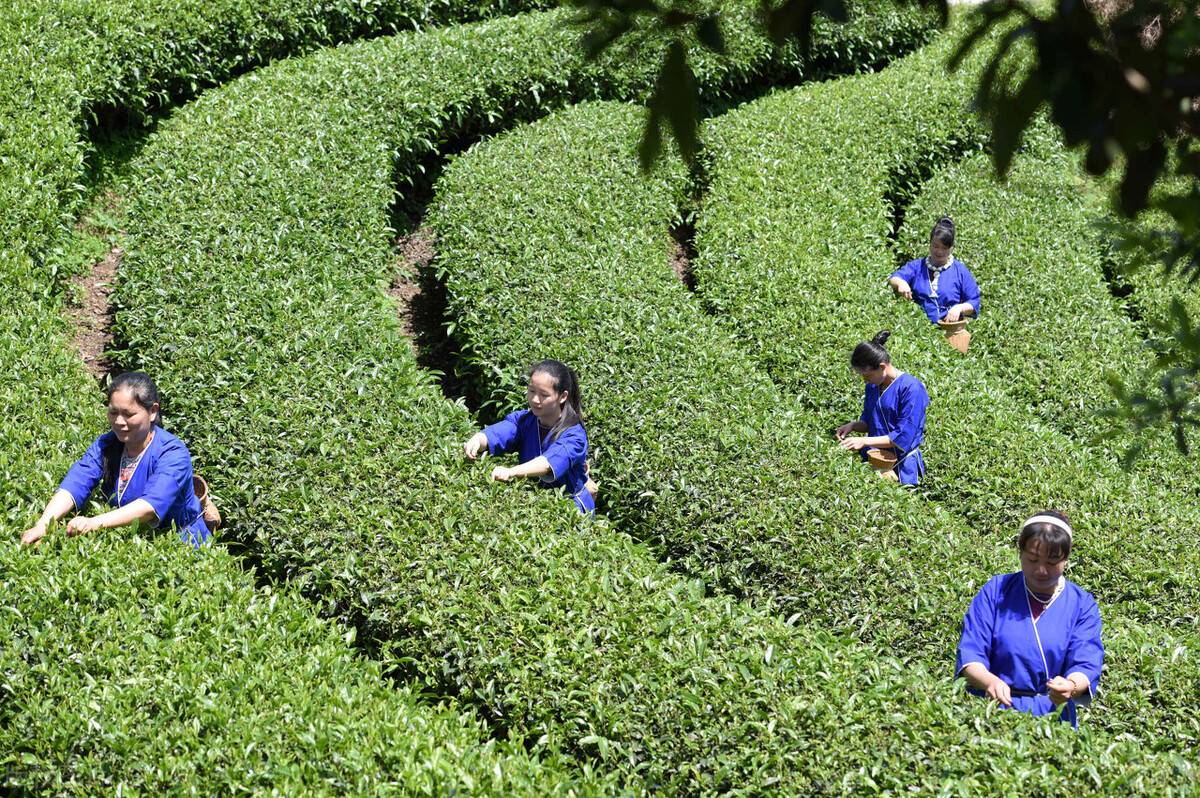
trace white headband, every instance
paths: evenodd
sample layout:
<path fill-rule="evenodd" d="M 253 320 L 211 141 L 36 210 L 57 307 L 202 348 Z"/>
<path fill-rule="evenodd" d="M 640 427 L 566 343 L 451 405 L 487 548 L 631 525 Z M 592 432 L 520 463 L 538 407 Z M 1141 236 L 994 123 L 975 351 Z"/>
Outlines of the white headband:
<path fill-rule="evenodd" d="M 1025 522 L 1022 527 L 1022 531 L 1026 528 L 1033 524 L 1040 523 L 1045 523 L 1056 527 L 1066 532 L 1069 539 L 1073 538 L 1073 531 L 1070 525 L 1061 519 L 1054 516 L 1046 515 L 1036 515 Z"/>

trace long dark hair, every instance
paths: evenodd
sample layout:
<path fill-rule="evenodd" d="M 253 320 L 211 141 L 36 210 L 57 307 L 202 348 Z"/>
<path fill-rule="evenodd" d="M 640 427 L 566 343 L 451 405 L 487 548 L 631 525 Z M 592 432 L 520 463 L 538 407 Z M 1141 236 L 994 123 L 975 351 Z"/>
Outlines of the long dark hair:
<path fill-rule="evenodd" d="M 529 371 L 529 378 L 536 373 L 545 373 L 551 377 L 556 395 L 565 391 L 568 395 L 559 419 L 550 432 L 550 440 L 554 441 L 565 430 L 577 424 L 582 425 L 581 398 L 577 375 L 571 368 L 558 360 L 546 359 L 532 365 Z"/>
<path fill-rule="evenodd" d="M 944 216 L 937 221 L 931 231 L 930 239 L 938 241 L 949 248 L 954 246 L 956 229 L 953 220 L 949 217 Z"/>
<path fill-rule="evenodd" d="M 156 426 L 162 427 L 162 418 L 160 397 L 158 389 L 154 381 L 148 374 L 138 371 L 121 373 L 111 381 L 106 389 L 106 403 L 111 401 L 112 396 L 116 391 L 121 390 L 127 391 L 137 404 L 149 412 L 154 404 L 160 404 L 160 410 L 154 422 Z"/>
<path fill-rule="evenodd" d="M 851 356 L 851 367 L 859 371 L 877 368 L 890 362 L 890 356 L 885 347 L 886 343 L 891 336 L 891 332 L 887 330 L 879 331 L 870 341 L 863 341 L 856 345 Z"/>

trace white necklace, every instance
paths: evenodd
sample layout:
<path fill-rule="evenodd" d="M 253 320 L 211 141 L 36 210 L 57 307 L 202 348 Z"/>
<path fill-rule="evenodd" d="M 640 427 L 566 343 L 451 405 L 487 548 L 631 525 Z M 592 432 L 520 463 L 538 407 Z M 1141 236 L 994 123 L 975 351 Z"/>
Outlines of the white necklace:
<path fill-rule="evenodd" d="M 1048 600 L 1042 598 L 1029 588 L 1028 584 L 1023 575 L 1023 583 L 1028 596 L 1039 603 L 1045 605 L 1043 611 L 1044 613 L 1061 593 L 1065 585 L 1065 577 L 1060 576 L 1054 590 Z"/>

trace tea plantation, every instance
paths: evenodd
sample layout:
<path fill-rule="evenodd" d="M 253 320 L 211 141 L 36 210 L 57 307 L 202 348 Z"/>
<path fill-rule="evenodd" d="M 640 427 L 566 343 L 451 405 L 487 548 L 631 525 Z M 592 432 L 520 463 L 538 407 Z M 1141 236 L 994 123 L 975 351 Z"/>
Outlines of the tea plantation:
<path fill-rule="evenodd" d="M 706 119 L 700 165 L 670 155 L 646 175 L 636 149 L 664 40 L 654 30 L 594 61 L 584 58 L 569 10 L 524 0 L 307 2 L 294 0 L 38 0 L 0 9 L 0 507 L 0 794 L 658 795 L 1027 794 L 1200 794 L 1200 501 L 1200 478 L 1164 435 L 1131 471 L 1119 463 L 1134 439 L 1091 412 L 1109 401 L 1105 374 L 1134 375 L 1149 362 L 1149 323 L 1165 310 L 1164 286 L 1142 273 L 1114 294 L 1113 257 L 1094 223 L 1106 215 L 1105 192 L 1039 123 L 1004 184 L 994 180 L 970 98 L 990 41 L 953 74 L 944 67 L 966 27 L 889 0 L 859 0 L 847 25 L 818 24 L 810 50 L 773 46 L 756 32 L 756 2 L 725 0 L 724 54 L 691 46 Z M 78 303 L 78 281 L 109 247 L 119 247 L 109 359 L 158 380 L 167 427 L 184 439 L 226 516 L 215 544 L 194 553 L 171 534 L 121 528 L 69 539 L 59 527 L 35 550 L 18 544 L 69 466 L 106 424 L 101 387 L 82 365 L 64 309 Z M 1069 512 L 1078 531 L 1069 575 L 1100 602 L 1107 653 L 1100 692 L 1079 726 L 1007 712 L 966 695 L 951 671 L 964 609 L 988 576 L 1017 568 L 1013 539 L 1022 519 L 1043 506 Z M 591 519 L 551 492 L 487 481 L 494 460 L 465 461 L 461 442 L 524 400 L 525 367 L 549 356 L 578 369 L 600 500 Z M 845 365 L 853 343 L 892 328 L 894 360 L 929 386 L 928 474 L 915 492 L 884 482 L 833 444 L 829 429 L 859 413 L 863 384 Z M 958 252 L 984 286 L 984 309 L 965 359 L 883 282 L 897 263 L 922 254 L 931 221 L 949 212 L 961 228 Z M 414 278 L 437 318 L 418 331 L 387 288 L 407 274 L 399 250 L 409 233 L 431 242 L 432 260 Z"/>

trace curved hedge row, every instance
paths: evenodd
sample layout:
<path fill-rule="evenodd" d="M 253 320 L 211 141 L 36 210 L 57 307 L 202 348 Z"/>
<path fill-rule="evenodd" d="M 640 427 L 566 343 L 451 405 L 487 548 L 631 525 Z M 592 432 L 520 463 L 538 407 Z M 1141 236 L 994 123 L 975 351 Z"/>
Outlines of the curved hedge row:
<path fill-rule="evenodd" d="M 271 334 L 286 362 L 272 361 L 272 370 L 230 345 L 225 363 L 205 366 L 212 377 L 247 379 L 246 365 L 268 375 L 234 394 L 215 384 L 188 401 L 214 410 L 200 419 L 225 419 L 237 431 L 223 477 L 253 487 L 253 502 L 236 519 L 259 536 L 266 567 L 289 572 L 332 611 L 356 617 L 364 635 L 380 642 L 386 661 L 401 664 L 429 683 L 453 685 L 511 729 L 566 741 L 637 784 L 656 791 L 794 793 L 960 781 L 978 789 L 1013 789 L 1031 778 L 1024 769 L 978 767 L 980 757 L 931 762 L 930 751 L 979 750 L 978 733 L 966 720 L 983 706 L 950 700 L 951 684 L 843 641 L 794 628 L 726 599 L 705 598 L 703 584 L 678 579 L 602 521 L 586 522 L 562 498 L 485 484 L 486 465 L 464 465 L 458 447 L 473 425 L 464 410 L 445 402 L 419 371 L 376 282 L 387 261 L 385 242 L 368 234 L 368 224 L 383 225 L 382 212 L 355 214 L 330 202 L 329 186 L 346 185 L 346 197 L 356 197 L 357 180 L 321 183 L 326 212 L 301 231 L 278 224 L 280 248 L 228 268 L 214 262 L 204 274 L 230 301 L 220 313 L 192 313 L 176 339 L 138 342 L 152 364 L 180 383 L 205 378 L 202 360 L 177 367 L 182 339 L 252 344 L 265 324 L 288 322 Z M 259 237 L 237 207 L 215 206 L 206 242 L 184 218 L 147 213 L 162 197 L 148 192 L 131 209 L 146 224 L 128 263 L 142 263 L 126 287 L 145 300 L 136 313 L 147 321 L 170 311 L 170 303 L 149 305 L 157 290 L 171 291 L 198 278 L 203 252 L 236 228 L 243 247 Z M 1086 764 L 1074 756 L 1075 737 L 1063 729 L 1017 731 L 1016 757 L 1033 768 L 1048 757 L 1059 772 L 1032 777 L 1035 784 L 1090 784 L 1089 765 L 1113 780 L 1128 769 L 1132 784 L 1162 781 L 1174 765 L 1165 759 L 1138 757 L 1127 743 Z M 570 139 L 601 130 L 623 142 L 630 174 L 639 111 L 621 106 L 587 106 L 568 116 Z M 272 154 L 298 164 L 309 146 L 327 147 L 329 167 L 345 170 L 352 143 L 297 137 L 294 151 Z M 196 142 L 185 135 L 170 149 L 164 132 L 153 166 L 195 174 L 173 160 Z M 153 267 L 146 243 L 175 243 L 158 264 L 175 263 L 183 273 Z M 230 434 L 208 431 L 196 443 L 219 451 Z M 280 396 L 267 417 L 255 417 L 256 402 L 274 392 Z M 919 708 L 908 715 L 891 710 L 898 694 Z M 252 462 L 269 447 L 282 453 L 269 464 Z M 278 198 L 303 198 L 296 180 Z M 350 228 L 332 240 L 331 222 Z M 277 422 L 290 435 L 272 440 Z M 234 170 L 248 165 L 231 151 Z M 208 108 L 195 111 L 200 119 L 215 118 Z M 530 129 L 533 136 L 557 120 Z"/>
<path fill-rule="evenodd" d="M 446 274 L 455 324 L 473 348 L 481 372 L 517 375 L 534 353 L 565 356 L 581 367 L 590 436 L 604 448 L 605 471 L 619 495 L 609 500 L 611 513 L 636 522 L 623 501 L 637 501 L 638 489 L 666 495 L 681 488 L 680 474 L 698 474 L 705 459 L 715 478 L 699 485 L 695 501 L 716 507 L 702 492 L 725 480 L 757 496 L 760 481 L 785 494 L 777 505 L 839 503 L 842 510 L 875 500 L 877 515 L 885 511 L 885 501 L 869 498 L 876 478 L 850 474 L 844 460 L 821 467 L 816 452 L 790 459 L 791 449 L 816 449 L 816 442 L 784 425 L 798 420 L 786 413 L 768 381 L 754 370 L 713 322 L 702 315 L 667 268 L 666 225 L 675 206 L 683 176 L 669 172 L 644 181 L 632 153 L 637 114 L 628 110 L 622 138 L 617 115 L 592 108 L 580 108 L 478 147 L 456 161 L 439 182 L 439 199 L 431 220 L 439 235 L 438 262 Z M 859 530 L 827 511 L 794 530 L 775 528 L 776 537 L 745 541 L 757 546 L 766 579 L 781 574 L 764 553 L 770 549 L 801 559 L 815 601 L 803 617 L 872 639 L 875 649 L 912 654 L 911 670 L 945 685 L 958 620 L 977 578 L 1005 560 L 997 548 L 966 534 L 945 514 L 921 513 L 916 501 L 901 492 L 896 503 L 899 516 Z M 961 773 L 940 782 L 917 763 L 943 757 L 941 724 L 917 698 L 892 709 L 917 734 L 889 755 L 893 789 L 945 790 L 965 773 L 986 773 L 991 740 L 952 746 Z M 1154 663 L 1148 649 L 1171 639 L 1120 621 L 1108 632 L 1116 690 L 1144 683 Z M 1122 732 L 1155 716 L 1160 697 L 1149 690 L 1129 691 L 1131 699 L 1122 699 L 1113 726 Z M 1078 750 L 1080 764 L 1103 759 L 1106 737 L 1096 736 Z M 668 543 L 722 529 L 716 512 L 696 530 L 676 534 Z M 1180 767 L 1180 785 L 1194 784 L 1194 772 L 1176 755 L 1163 759 Z M 947 695 L 953 711 L 980 711 L 981 705 Z M 781 462 L 807 468 L 811 478 L 787 478 Z M 1012 734 L 1018 758 L 1024 757 L 1022 734 L 1007 726 L 1001 734 Z M 759 518 L 744 518 L 736 529 L 755 536 Z M 1115 790 L 1111 773 L 1096 783 Z M 759 496 L 765 516 L 777 509 Z"/>
<path fill-rule="evenodd" d="M 0 440 L 0 494 L 7 498 L 0 516 L 11 529 L 23 529 L 57 483 L 57 479 L 104 421 L 96 410 L 94 386 L 68 345 L 70 331 L 60 317 L 59 293 L 66 277 L 86 266 L 72 241 L 71 227 L 86 198 L 85 162 L 91 153 L 86 133 L 99 109 L 117 109 L 136 118 L 257 64 L 295 52 L 370 33 L 518 10 L 532 5 L 525 0 L 453 0 L 432 4 L 419 0 L 337 0 L 317 4 L 292 0 L 106 0 L 101 2 L 34 0 L 8 4 L 0 13 L 0 175 L 0 330 L 0 398 L 10 414 Z"/>
<path fill-rule="evenodd" d="M 908 220 L 926 220 L 953 210 L 963 231 L 960 257 L 965 257 L 981 283 L 988 285 L 988 312 L 976 344 L 980 355 L 974 364 L 1043 421 L 1066 432 L 1072 443 L 1116 460 L 1134 443 L 1130 436 L 1109 428 L 1094 412 L 1114 401 L 1105 377 L 1110 372 L 1129 379 L 1148 365 L 1150 358 L 1136 324 L 1124 313 L 1105 280 L 1104 252 L 1095 223 L 1108 211 L 1103 188 L 1085 175 L 1077 160 L 1043 132 L 1003 186 L 992 179 L 983 158 L 971 158 L 932 179 L 909 211 Z M 1149 481 L 1165 486 L 1170 494 L 1196 496 L 1200 483 L 1189 460 L 1178 455 L 1168 435 L 1144 442 L 1147 448 L 1138 468 Z M 922 251 L 929 232 L 907 224 L 900 236 L 900 247 L 907 253 Z M 1162 317 L 1164 309 L 1148 311 Z"/>
<path fill-rule="evenodd" d="M 1101 598 L 1118 597 L 1150 618 L 1165 606 L 1185 622 L 1200 610 L 1195 574 L 1200 558 L 1187 543 L 1186 527 L 1200 523 L 1196 508 L 1120 471 L 1119 466 L 1071 447 L 1007 395 L 1007 384 L 976 364 L 980 356 L 961 359 L 941 341 L 938 332 L 907 303 L 889 300 L 883 283 L 892 263 L 887 244 L 886 174 L 924 147 L 906 122 L 916 85 L 900 91 L 852 88 L 852 84 L 883 84 L 888 73 L 846 81 L 839 99 L 825 86 L 783 94 L 742 108 L 712 123 L 714 181 L 698 226 L 699 259 L 694 269 L 704 300 L 717 306 L 754 356 L 785 390 L 797 390 L 822 427 L 858 414 L 862 386 L 844 365 L 852 344 L 884 326 L 898 331 L 893 347 L 899 364 L 924 378 L 933 396 L 926 450 L 932 470 L 925 483 L 941 503 L 979 527 L 1008 535 L 1015 518 L 1030 507 L 1056 505 L 1072 514 L 1088 546 L 1111 546 L 1097 569 L 1080 562 Z M 832 286 L 841 290 L 803 292 L 803 302 L 779 285 Z M 990 340 L 993 323 L 986 314 L 977 324 L 982 343 Z M 848 107 L 866 108 L 861 117 L 843 110 Z M 760 133 L 767 128 L 776 132 L 768 141 Z"/>
<path fill-rule="evenodd" d="M 0 15 L 0 291 L 0 397 L 6 410 L 0 441 L 0 520 L 10 542 L 33 520 L 68 466 L 105 422 L 94 384 L 67 343 L 70 333 L 60 315 L 59 293 L 66 277 L 85 266 L 72 241 L 71 225 L 85 198 L 86 131 L 99 108 L 140 115 L 271 58 L 373 31 L 503 11 L 507 3 L 344 2 L 133 0 L 124 2 L 27 2 L 7 5 Z M 448 788 L 505 794 L 522 785 L 531 793 L 554 788 L 559 778 L 536 778 L 538 767 L 519 752 L 492 754 L 480 745 L 480 730 L 417 707 L 408 695 L 393 699 L 386 687 L 365 688 L 372 675 L 314 636 L 318 627 L 294 608 L 265 615 L 295 629 L 302 639 L 293 646 L 235 622 L 231 614 L 223 619 L 232 644 L 271 657 L 275 665 L 300 658 L 304 640 L 312 641 L 320 666 L 298 671 L 315 680 L 307 687 L 257 674 L 264 703 L 258 715 L 249 700 L 226 707 L 235 726 L 226 737 L 209 730 L 211 745 L 144 714 L 122 715 L 161 682 L 156 672 L 193 678 L 175 697 L 207 710 L 206 682 L 179 653 L 126 642 L 123 659 L 110 649 L 98 653 L 136 669 L 118 696 L 105 684 L 87 690 L 59 679 L 43 685 L 35 656 L 16 661 L 17 650 L 5 646 L 5 694 L 0 713 L 7 788 L 51 793 L 92 793 L 102 785 L 154 792 L 176 790 L 176 774 L 194 790 L 232 781 L 267 791 L 274 781 L 312 791 L 437 791 Z M 27 555 L 14 551 L 0 574 L 28 577 L 13 596 L 5 631 L 19 637 L 41 622 L 65 629 L 77 618 L 35 602 Z M 330 735 L 352 730 L 355 739 L 290 739 L 269 729 L 256 736 L 252 725 L 279 715 Z M 80 676 L 106 666 L 88 658 L 86 637 L 64 633 L 43 656 L 71 657 Z M 32 560 L 40 570 L 53 571 L 64 598 L 83 586 L 72 584 L 80 560 L 69 552 Z M 210 575 L 178 583 L 186 591 L 235 590 L 246 605 L 244 577 Z M 376 747 L 404 724 L 444 749 L 428 757 L 414 741 L 392 741 L 405 763 Z M 80 702 L 100 696 L 103 689 L 116 702 L 93 717 L 107 727 L 103 739 L 78 725 L 90 716 Z M 166 757 L 161 771 L 150 760 L 126 759 L 130 750 L 175 745 L 170 757 L 196 757 L 194 764 Z M 228 665 L 226 653 L 215 639 L 191 650 L 204 664 Z M 328 703 L 328 711 L 288 706 L 288 692 Z M 145 572 L 153 564 L 115 552 L 113 558 Z M 524 776 L 490 775 L 500 766 L 526 771 Z M 80 754 L 77 739 L 93 739 L 97 750 Z M 377 730 L 363 708 L 378 703 Z M 132 599 L 128 591 L 109 595 L 116 600 Z M 338 694 L 351 709 L 338 708 Z"/>
<path fill-rule="evenodd" d="M 183 557 L 173 534 L 150 541 L 107 536 L 48 543 L 35 556 L 8 544 L 0 549 L 0 594 L 6 596 L 0 626 L 0 791 L 22 794 L 93 795 L 98 793 L 209 794 L 247 793 L 393 795 L 608 795 L 617 786 L 549 753 L 539 762 L 517 742 L 488 741 L 480 724 L 449 709 L 425 707 L 416 691 L 387 684 L 378 665 L 352 654 L 335 626 L 315 619 L 310 606 L 289 592 L 258 591 L 236 561 L 219 549 Z"/>
<path fill-rule="evenodd" d="M 446 402 L 418 365 L 380 288 L 393 267 L 386 232 L 393 192 L 438 143 L 590 93 L 638 94 L 650 84 L 646 63 L 581 65 L 558 14 L 542 14 L 350 47 L 261 71 L 207 96 L 162 126 L 132 168 L 137 191 L 129 203 L 130 250 L 123 266 L 118 326 L 142 365 L 160 377 L 185 438 L 205 459 L 234 529 L 254 543 L 268 573 L 291 578 L 326 612 L 353 623 L 387 663 L 478 704 L 501 726 L 568 744 L 649 789 L 758 791 L 773 783 L 798 792 L 870 777 L 875 757 L 906 738 L 904 719 L 879 726 L 880 700 L 898 690 L 937 697 L 944 688 L 820 636 L 803 632 L 726 599 L 705 599 L 703 585 L 680 580 L 603 522 L 587 523 L 557 497 L 487 485 L 485 466 L 463 463 L 460 445 L 474 425 L 462 407 Z M 768 64 L 750 36 L 731 40 L 734 60 L 708 61 L 701 80 L 714 92 L 753 63 Z M 865 673 L 868 695 L 857 708 L 826 694 L 823 674 Z M 811 728 L 830 734 L 864 734 L 874 743 L 852 753 L 825 753 Z M 968 735 L 951 719 L 938 726 L 953 741 Z M 858 32 L 880 29 L 863 20 Z"/>
<path fill-rule="evenodd" d="M 605 141 L 603 128 L 582 141 L 548 137 L 520 141 L 529 151 L 485 158 L 473 153 L 468 167 L 452 169 L 439 185 L 440 201 L 429 220 L 440 239 L 437 266 L 444 274 L 455 331 L 486 406 L 510 407 L 522 401 L 524 365 L 549 352 L 575 365 L 582 377 L 597 476 L 604 484 L 602 507 L 623 529 L 655 545 L 682 568 L 730 591 L 770 602 L 785 615 L 816 616 L 906 653 L 946 649 L 945 626 L 929 616 L 970 599 L 962 583 L 935 588 L 938 600 L 911 602 L 923 578 L 907 564 L 907 542 L 929 518 L 924 504 L 902 494 L 890 516 L 879 516 L 894 501 L 860 489 L 874 477 L 827 445 L 827 437 L 796 417 L 800 409 L 751 363 L 728 334 L 699 308 L 668 268 L 668 226 L 686 201 L 687 179 L 676 169 L 660 177 L 654 190 L 639 189 L 617 140 Z M 949 534 L 933 542 L 937 559 L 984 578 L 983 562 L 1004 562 L 998 545 L 974 542 L 960 520 L 938 513 L 936 524 Z M 896 63 L 876 78 L 908 85 L 927 78 L 952 41 Z M 878 570 L 848 580 L 864 534 L 869 536 Z M 525 164 L 557 163 L 564 159 L 581 164 L 569 173 L 530 178 Z M 829 582 L 846 581 L 845 592 L 830 604 Z M 811 534 L 815 528 L 837 531 L 834 540 Z"/>
<path fill-rule="evenodd" d="M 759 365 L 810 410 L 809 429 L 822 429 L 858 415 L 863 386 L 845 367 L 851 345 L 885 326 L 898 331 L 892 349 L 899 365 L 924 379 L 933 397 L 925 452 L 931 469 L 922 490 L 978 528 L 1009 541 L 1014 523 L 1034 507 L 1058 506 L 1074 516 L 1081 544 L 1075 561 L 1077 579 L 1096 594 L 1110 618 L 1136 619 L 1162 631 L 1176 625 L 1187 647 L 1195 651 L 1200 559 L 1189 541 L 1197 510 L 1185 502 L 1167 503 L 1161 491 L 1123 473 L 1113 464 L 1063 446 L 1062 436 L 1041 425 L 970 359 L 958 356 L 910 305 L 889 301 L 883 282 L 894 263 L 887 240 L 889 173 L 929 151 L 928 135 L 953 136 L 951 125 L 930 130 L 911 119 L 951 119 L 960 99 L 924 85 L 889 83 L 887 73 L 772 96 L 714 121 L 709 132 L 714 180 L 698 225 L 696 276 L 703 299 L 717 308 Z M 1198 739 L 1198 724 L 1169 693 L 1161 693 L 1162 733 L 1182 744 Z M 1195 667 L 1165 674 L 1185 693 L 1196 685 Z M 978 328 L 988 336 L 986 315 Z"/>

